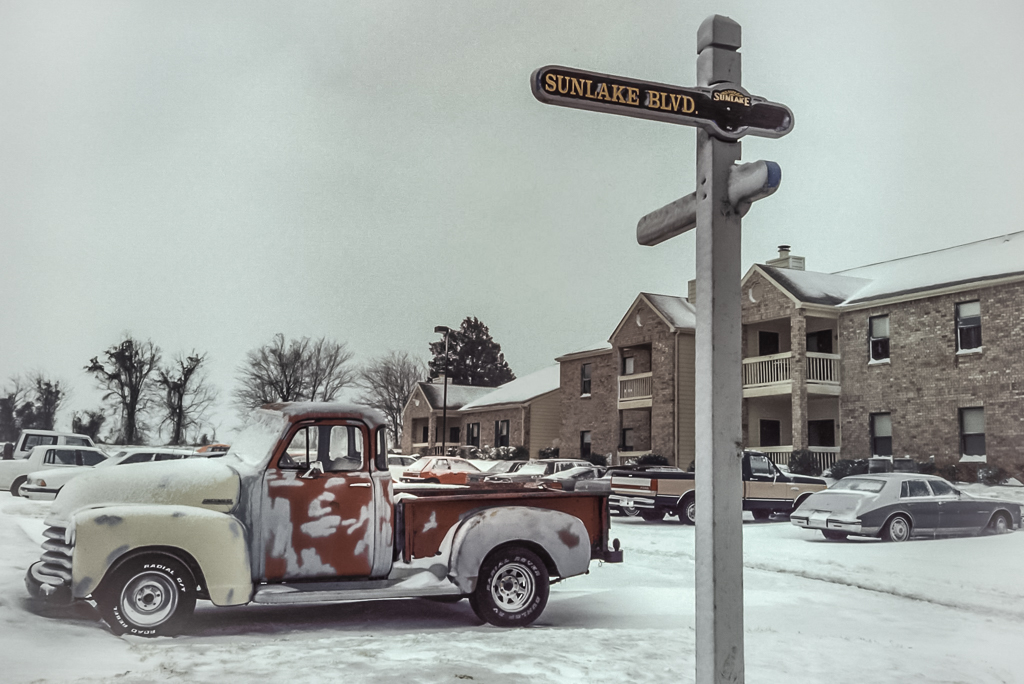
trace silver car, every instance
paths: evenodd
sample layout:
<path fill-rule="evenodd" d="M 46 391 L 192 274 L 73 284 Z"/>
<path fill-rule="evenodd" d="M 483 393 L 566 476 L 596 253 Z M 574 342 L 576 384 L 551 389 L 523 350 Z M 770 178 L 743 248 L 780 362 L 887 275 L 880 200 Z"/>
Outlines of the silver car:
<path fill-rule="evenodd" d="M 920 474 L 895 472 L 852 476 L 841 479 L 826 490 L 810 495 L 790 516 L 791 523 L 801 527 L 820 530 L 827 539 L 836 540 L 844 539 L 849 535 L 876 536 L 888 541 L 905 541 L 915 536 L 933 537 L 962 534 L 1001 533 L 1019 529 L 1021 522 L 1021 506 L 1017 502 L 975 497 L 957 489 L 941 477 Z"/>

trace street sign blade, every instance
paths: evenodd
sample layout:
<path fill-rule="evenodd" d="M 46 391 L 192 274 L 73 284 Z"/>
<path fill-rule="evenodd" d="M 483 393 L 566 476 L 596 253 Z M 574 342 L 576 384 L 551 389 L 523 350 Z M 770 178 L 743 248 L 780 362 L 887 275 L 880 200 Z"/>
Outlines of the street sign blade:
<path fill-rule="evenodd" d="M 697 221 L 696 214 L 697 202 L 696 193 L 692 193 L 642 217 L 637 225 L 637 243 L 644 246 L 654 246 L 669 239 L 694 229 Z"/>
<path fill-rule="evenodd" d="M 536 69 L 531 76 L 531 89 L 536 99 L 547 104 L 608 113 L 702 128 L 717 138 L 726 141 L 736 141 L 746 135 L 775 138 L 788 134 L 793 128 L 793 114 L 788 107 L 751 95 L 737 85 L 725 83 L 709 87 L 682 87 L 552 65 Z"/>

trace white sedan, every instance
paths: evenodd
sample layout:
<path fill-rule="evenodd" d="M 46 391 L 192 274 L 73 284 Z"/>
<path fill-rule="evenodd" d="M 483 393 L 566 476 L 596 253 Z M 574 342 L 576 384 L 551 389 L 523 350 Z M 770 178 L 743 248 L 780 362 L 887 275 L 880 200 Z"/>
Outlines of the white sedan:
<path fill-rule="evenodd" d="M 28 474 L 24 483 L 20 487 L 20 495 L 33 500 L 42 500 L 46 501 L 55 499 L 60 490 L 69 480 L 86 471 L 83 467 L 74 469 L 44 470 Z M 194 454 L 190 449 L 157 448 L 147 447 L 145 448 L 136 448 L 120 451 L 117 455 L 97 463 L 97 467 L 103 467 L 188 458 Z"/>
<path fill-rule="evenodd" d="M 84 472 L 84 468 L 92 467 L 106 460 L 108 454 L 95 447 L 60 445 L 41 445 L 33 448 L 26 458 L 8 461 L 0 461 L 0 489 L 5 489 L 15 496 L 19 496 L 19 489 L 26 481 L 29 474 L 38 471 L 59 470 L 77 473 Z"/>

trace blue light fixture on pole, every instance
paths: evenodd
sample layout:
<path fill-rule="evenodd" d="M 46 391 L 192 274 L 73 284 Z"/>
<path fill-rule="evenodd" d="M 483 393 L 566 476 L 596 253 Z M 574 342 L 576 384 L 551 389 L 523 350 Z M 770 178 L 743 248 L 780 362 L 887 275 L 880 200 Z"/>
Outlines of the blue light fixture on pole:
<path fill-rule="evenodd" d="M 433 332 L 444 334 L 445 343 L 444 360 L 444 373 L 442 427 L 442 447 L 441 456 L 446 455 L 447 421 L 447 394 L 449 363 L 449 336 L 452 331 L 448 326 L 436 326 Z"/>

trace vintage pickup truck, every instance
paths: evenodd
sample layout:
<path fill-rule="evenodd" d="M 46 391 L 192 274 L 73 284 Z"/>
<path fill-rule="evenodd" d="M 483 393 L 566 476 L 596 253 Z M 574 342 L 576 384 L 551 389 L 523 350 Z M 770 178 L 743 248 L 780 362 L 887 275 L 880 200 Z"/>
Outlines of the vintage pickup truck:
<path fill-rule="evenodd" d="M 497 486 L 470 488 L 426 486 L 395 494 L 387 465 L 386 428 L 381 414 L 356 405 L 297 403 L 268 405 L 257 411 L 223 458 L 100 469 L 69 481 L 55 500 L 46 521 L 44 553 L 25 575 L 29 593 L 55 601 L 92 599 L 113 631 L 144 636 L 169 635 L 181 629 L 200 597 L 220 606 L 303 603 L 410 597 L 456 600 L 467 597 L 478 618 L 499 626 L 528 625 L 540 615 L 547 603 L 549 583 L 587 572 L 591 559 L 620 563 L 622 556 L 617 539 L 609 546 L 607 494 L 558 492 Z"/>
<path fill-rule="evenodd" d="M 660 521 L 667 515 L 678 516 L 681 523 L 694 524 L 696 518 L 695 491 L 695 476 L 694 472 L 614 471 L 612 475 L 610 504 L 621 509 L 636 508 L 646 521 Z M 751 511 L 755 519 L 766 520 L 774 513 L 788 513 L 794 510 L 812 493 L 823 490 L 828 486 L 821 478 L 784 474 L 764 453 L 748 450 L 743 453 L 742 475 L 743 481 L 743 510 Z"/>

